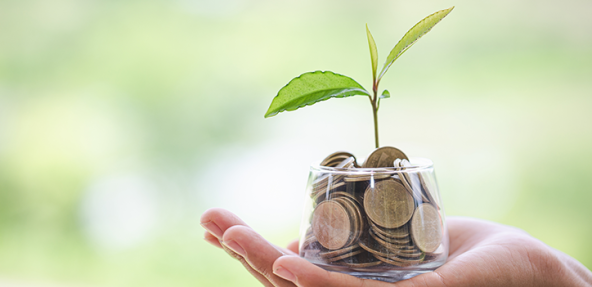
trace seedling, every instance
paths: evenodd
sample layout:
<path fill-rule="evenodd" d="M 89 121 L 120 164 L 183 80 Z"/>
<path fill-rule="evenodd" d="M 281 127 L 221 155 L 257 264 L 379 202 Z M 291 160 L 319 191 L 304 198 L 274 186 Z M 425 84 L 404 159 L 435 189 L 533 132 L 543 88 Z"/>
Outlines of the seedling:
<path fill-rule="evenodd" d="M 374 124 L 375 146 L 379 148 L 379 140 L 377 115 L 380 105 L 380 100 L 391 97 L 389 91 L 385 90 L 378 96 L 378 87 L 381 80 L 392 64 L 424 35 L 453 10 L 454 6 L 434 13 L 421 20 L 406 33 L 390 52 L 381 71 L 377 75 L 378 55 L 376 44 L 367 26 L 366 30 L 370 51 L 373 79 L 372 92 L 370 93 L 352 78 L 329 71 L 318 71 L 305 73 L 293 79 L 277 93 L 264 117 L 271 117 L 283 111 L 292 111 L 305 106 L 314 104 L 332 98 L 343 98 L 357 95 L 368 96 L 372 107 Z"/>

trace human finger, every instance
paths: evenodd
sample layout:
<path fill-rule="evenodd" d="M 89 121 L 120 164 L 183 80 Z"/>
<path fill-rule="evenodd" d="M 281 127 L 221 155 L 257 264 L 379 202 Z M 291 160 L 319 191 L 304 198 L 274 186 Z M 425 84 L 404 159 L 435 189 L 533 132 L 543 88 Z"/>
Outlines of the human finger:
<path fill-rule="evenodd" d="M 231 212 L 220 208 L 211 208 L 203 213 L 200 221 L 202 226 L 207 230 L 206 233 L 210 235 L 205 236 L 206 241 L 222 248 L 228 254 L 239 261 L 244 266 L 246 270 L 265 286 L 270 287 L 274 286 L 266 277 L 251 267 L 244 257 L 226 246 L 221 242 L 224 232 L 233 226 L 246 226 L 248 225 L 237 216 Z"/>
<path fill-rule="evenodd" d="M 282 256 L 275 261 L 273 265 L 273 270 L 275 274 L 293 283 L 298 286 L 315 287 L 331 287 L 335 286 L 342 287 L 358 287 L 362 286 L 385 287 L 393 287 L 393 285 L 389 283 L 378 281 L 369 281 L 369 279 L 362 279 L 349 275 L 341 273 L 327 271 L 317 266 L 298 256 Z"/>
<path fill-rule="evenodd" d="M 208 231 L 205 231 L 204 236 L 204 240 L 209 243 L 219 248 L 223 248 L 219 241 L 219 239 L 217 238 Z"/>
<path fill-rule="evenodd" d="M 200 220 L 200 224 L 214 236 L 219 239 L 221 239 L 225 231 L 229 228 L 236 225 L 249 226 L 237 216 L 231 212 L 221 208 L 212 208 L 205 211 L 202 215 Z"/>
<path fill-rule="evenodd" d="M 224 233 L 222 244 L 244 257 L 249 266 L 261 274 L 271 282 L 274 286 L 289 287 L 289 286 L 293 287 L 294 284 L 280 277 L 273 273 L 273 264 L 276 259 L 284 255 L 285 254 L 271 244 L 252 229 L 245 226 L 233 226 Z"/>
<path fill-rule="evenodd" d="M 299 240 L 297 239 L 295 240 L 294 240 L 288 244 L 286 249 L 292 252 L 296 255 L 299 254 Z"/>
<path fill-rule="evenodd" d="M 222 248 L 232 257 L 238 260 L 244 266 L 246 270 L 265 286 L 268 287 L 275 287 L 275 285 L 268 280 L 265 276 L 254 269 L 253 269 L 243 256 L 237 253 L 224 244 L 222 244 Z"/>
<path fill-rule="evenodd" d="M 212 208 L 207 210 L 203 213 L 200 221 L 202 226 L 215 237 L 221 241 L 223 235 L 226 230 L 234 226 L 244 226 L 249 227 L 243 220 L 233 213 L 227 210 L 220 208 Z M 283 248 L 273 245 L 279 252 L 289 254 L 297 254 L 297 246 L 296 249 L 296 253 L 292 250 Z"/>

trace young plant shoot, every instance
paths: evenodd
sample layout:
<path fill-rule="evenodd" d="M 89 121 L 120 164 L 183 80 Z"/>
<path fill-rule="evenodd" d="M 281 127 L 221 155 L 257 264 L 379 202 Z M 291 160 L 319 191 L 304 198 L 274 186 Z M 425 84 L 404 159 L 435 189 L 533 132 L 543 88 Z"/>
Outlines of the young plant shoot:
<path fill-rule="evenodd" d="M 378 74 L 378 51 L 374 40 L 367 26 L 366 30 L 370 51 L 373 80 L 371 93 L 369 92 L 352 78 L 329 71 L 318 71 L 305 73 L 293 79 L 277 93 L 265 115 L 265 119 L 284 111 L 292 111 L 305 106 L 310 105 L 332 98 L 343 98 L 357 95 L 368 96 L 372 107 L 374 124 L 375 146 L 379 148 L 379 140 L 377 115 L 381 99 L 390 98 L 390 93 L 386 89 L 378 96 L 378 88 L 381 80 L 392 64 L 424 35 L 452 11 L 454 7 L 433 13 L 421 20 L 406 33 L 390 52 L 382 68 Z"/>

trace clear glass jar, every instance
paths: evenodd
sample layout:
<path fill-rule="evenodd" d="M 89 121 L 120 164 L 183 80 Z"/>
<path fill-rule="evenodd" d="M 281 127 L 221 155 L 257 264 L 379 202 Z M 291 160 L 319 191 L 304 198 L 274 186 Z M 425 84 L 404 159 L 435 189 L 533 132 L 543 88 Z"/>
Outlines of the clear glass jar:
<path fill-rule="evenodd" d="M 410 278 L 423 273 L 432 271 L 444 264 L 448 256 L 449 248 L 448 236 L 442 204 L 432 162 L 424 158 L 412 158 L 409 162 L 395 164 L 395 168 L 344 168 L 315 165 L 311 166 L 306 192 L 306 201 L 302 219 L 300 234 L 300 256 L 326 270 L 345 273 L 362 278 L 394 282 Z"/>

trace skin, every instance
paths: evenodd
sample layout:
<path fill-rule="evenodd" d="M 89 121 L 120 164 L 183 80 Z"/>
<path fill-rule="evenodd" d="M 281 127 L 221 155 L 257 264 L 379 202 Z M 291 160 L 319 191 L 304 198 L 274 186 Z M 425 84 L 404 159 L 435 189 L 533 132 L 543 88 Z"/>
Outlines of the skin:
<path fill-rule="evenodd" d="M 379 287 L 384 286 L 407 287 L 434 286 L 438 287 L 465 286 L 592 286 L 592 273 L 578 261 L 557 250 L 553 249 L 519 229 L 487 221 L 471 218 L 447 217 L 450 240 L 450 255 L 448 261 L 442 266 L 434 271 L 395 283 L 361 279 L 345 274 L 325 271 L 302 258 L 298 257 L 298 241 L 293 241 L 284 249 L 270 243 L 252 229 L 233 213 L 223 209 L 215 208 L 208 210 L 202 215 L 201 222 L 206 231 L 203 238 L 216 247 L 224 249 L 229 255 L 239 260 L 247 270 L 265 286 L 302 286 Z"/>

